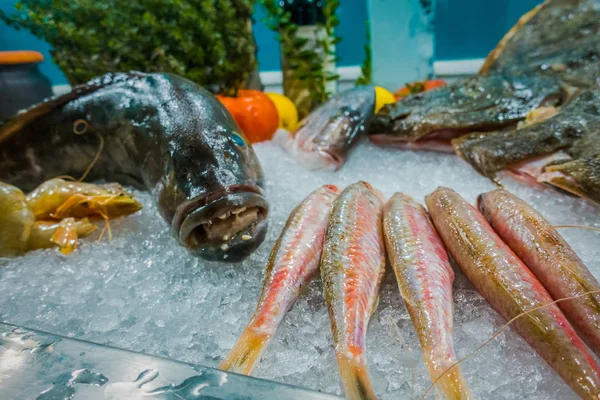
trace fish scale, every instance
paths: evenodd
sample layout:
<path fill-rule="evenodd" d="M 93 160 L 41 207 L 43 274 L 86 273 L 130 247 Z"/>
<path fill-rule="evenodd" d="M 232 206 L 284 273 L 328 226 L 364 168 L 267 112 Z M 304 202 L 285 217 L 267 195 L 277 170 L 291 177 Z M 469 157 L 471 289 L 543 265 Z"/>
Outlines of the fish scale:
<path fill-rule="evenodd" d="M 335 202 L 330 215 L 320 268 L 326 302 L 327 302 L 337 358 L 345 394 L 347 399 L 377 399 L 367 372 L 366 357 L 366 333 L 371 314 L 376 306 L 379 288 L 385 269 L 385 254 L 381 227 L 382 221 L 381 208 L 384 196 L 365 182 L 359 182 L 347 187 Z"/>

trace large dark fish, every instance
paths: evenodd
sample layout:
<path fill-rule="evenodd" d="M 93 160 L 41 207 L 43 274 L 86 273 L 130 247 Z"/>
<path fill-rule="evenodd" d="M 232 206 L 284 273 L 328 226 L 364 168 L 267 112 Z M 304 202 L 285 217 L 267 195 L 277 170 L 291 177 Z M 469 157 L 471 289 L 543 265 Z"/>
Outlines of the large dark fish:
<path fill-rule="evenodd" d="M 487 177 L 494 178 L 497 172 L 523 161 L 542 156 L 550 157 L 560 151 L 560 159 L 548 158 L 553 173 L 542 174 L 534 169 L 528 169 L 532 179 L 549 183 L 581 196 L 600 202 L 600 191 L 598 170 L 593 168 L 586 170 L 568 168 L 567 164 L 578 159 L 585 160 L 600 153 L 600 90 L 598 91 L 586 91 L 580 94 L 557 114 L 541 122 L 535 123 L 515 130 L 491 132 L 486 134 L 474 133 L 455 139 L 451 142 L 458 155 L 471 164 L 478 172 Z"/>
<path fill-rule="evenodd" d="M 0 180 L 30 191 L 45 180 L 62 175 L 79 176 L 87 169 L 98 152 L 101 137 L 104 143 L 100 157 L 88 175 L 91 180 L 104 179 L 134 186 L 151 191 L 161 214 L 172 227 L 180 242 L 194 254 L 208 260 L 240 261 L 254 251 L 262 242 L 266 233 L 268 205 L 263 193 L 263 172 L 253 150 L 228 112 L 212 94 L 186 79 L 168 74 L 117 73 L 105 75 L 75 88 L 70 93 L 50 99 L 20 114 L 0 127 Z"/>
<path fill-rule="evenodd" d="M 505 36 L 487 58 L 480 72 L 484 74 L 502 73 L 507 74 L 541 74 L 553 76 L 570 85 L 582 88 L 591 88 L 600 86 L 600 43 L 599 39 L 600 19 L 600 0 L 547 0 L 523 16 Z"/>
<path fill-rule="evenodd" d="M 525 117 L 531 109 L 546 106 L 559 106 L 568 97 L 568 93 L 558 80 L 552 77 L 538 76 L 515 76 L 493 75 L 491 76 L 476 76 L 465 80 L 460 83 L 413 95 L 390 105 L 384 106 L 373 122 L 369 133 L 371 141 L 383 145 L 391 145 L 407 149 L 425 149 L 452 152 L 451 139 L 474 131 L 487 131 L 514 126 Z"/>
<path fill-rule="evenodd" d="M 374 137 L 380 142 L 418 142 L 440 136 L 445 140 L 474 131 L 488 131 L 505 127 L 514 127 L 518 121 L 523 120 L 530 110 L 543 106 L 558 106 L 565 102 L 574 89 L 587 89 L 600 87 L 600 0 L 549 0 L 523 16 L 489 55 L 479 75 L 444 87 L 410 96 L 384 107 L 373 124 L 369 134 L 387 134 L 389 138 Z"/>
<path fill-rule="evenodd" d="M 309 169 L 336 170 L 342 167 L 355 145 L 366 135 L 374 113 L 376 96 L 374 86 L 361 86 L 337 94 L 309 114 L 302 122 L 299 128 L 292 134 L 293 138 L 284 144 L 301 165 Z"/>
<path fill-rule="evenodd" d="M 455 151 L 484 175 L 491 177 L 501 169 L 511 169 L 521 175 L 526 171 L 538 180 L 600 202 L 600 173 L 598 169 L 596 145 L 600 138 L 594 102 L 598 95 L 580 93 L 600 88 L 600 0 L 548 0 L 522 17 L 488 56 L 479 76 L 439 89 L 406 98 L 393 105 L 385 107 L 371 126 L 372 140 L 381 143 L 400 143 L 409 148 L 447 149 L 451 139 L 471 133 L 452 142 Z M 558 114 L 546 121 L 542 118 L 522 126 L 518 124 L 543 107 L 558 107 Z M 592 147 L 583 148 L 583 143 L 593 143 Z M 555 153 L 562 149 L 564 153 Z"/>

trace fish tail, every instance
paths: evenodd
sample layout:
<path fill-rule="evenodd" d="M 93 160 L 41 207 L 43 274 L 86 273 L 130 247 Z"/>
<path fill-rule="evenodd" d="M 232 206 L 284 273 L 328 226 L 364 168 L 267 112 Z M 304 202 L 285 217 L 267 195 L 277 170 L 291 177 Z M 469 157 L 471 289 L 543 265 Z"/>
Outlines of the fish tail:
<path fill-rule="evenodd" d="M 253 327 L 249 326 L 244 331 L 224 360 L 219 364 L 218 368 L 222 370 L 226 370 L 240 374 L 249 375 L 268 344 L 269 338 L 268 334 L 257 334 Z"/>
<path fill-rule="evenodd" d="M 344 357 L 338 357 L 338 364 L 339 366 L 341 379 L 344 387 L 344 392 L 346 400 L 376 400 L 377 398 L 373 389 L 367 370 L 366 366 L 354 360 Z"/>
<path fill-rule="evenodd" d="M 450 400 L 468 400 L 473 399 L 473 397 L 469 387 L 459 367 L 458 366 L 454 366 L 440 377 L 437 381 L 436 386 L 441 393 L 443 398 Z"/>

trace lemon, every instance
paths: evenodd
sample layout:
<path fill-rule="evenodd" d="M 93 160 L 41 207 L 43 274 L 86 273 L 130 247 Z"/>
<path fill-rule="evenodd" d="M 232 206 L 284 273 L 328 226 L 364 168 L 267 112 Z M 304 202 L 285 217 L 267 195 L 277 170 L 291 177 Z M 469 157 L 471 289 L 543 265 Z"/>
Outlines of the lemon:
<path fill-rule="evenodd" d="M 376 86 L 375 88 L 376 98 L 375 113 L 379 112 L 379 111 L 384 105 L 393 103 L 397 102 L 394 96 L 391 92 L 386 89 L 382 87 Z"/>
<path fill-rule="evenodd" d="M 296 127 L 298 123 L 298 114 L 297 109 L 294 103 L 287 97 L 281 94 L 276 93 L 272 92 L 267 92 L 266 95 L 272 100 L 276 107 L 279 115 L 279 127 L 285 129 L 289 131 L 293 131 Z"/>

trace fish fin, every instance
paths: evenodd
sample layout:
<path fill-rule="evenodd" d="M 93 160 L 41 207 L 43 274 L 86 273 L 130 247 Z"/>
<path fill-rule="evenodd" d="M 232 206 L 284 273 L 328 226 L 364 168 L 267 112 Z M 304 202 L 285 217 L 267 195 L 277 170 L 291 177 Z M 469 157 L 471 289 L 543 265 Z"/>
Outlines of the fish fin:
<path fill-rule="evenodd" d="M 344 395 L 347 400 L 377 400 L 377 396 L 376 396 L 369 377 L 366 366 L 346 357 L 338 357 L 338 363 L 340 371 L 340 374 L 344 389 Z"/>
<path fill-rule="evenodd" d="M 0 143 L 16 132 L 21 130 L 32 122 L 71 101 L 99 90 L 106 86 L 121 83 L 133 78 L 138 78 L 145 74 L 134 72 L 130 73 L 109 73 L 94 79 L 84 84 L 74 86 L 71 91 L 62 95 L 48 98 L 41 102 L 21 111 L 11 119 L 0 125 Z"/>
<path fill-rule="evenodd" d="M 379 305 L 380 300 L 380 296 L 379 294 L 376 298 L 371 311 L 371 318 L 374 315 Z"/>
<path fill-rule="evenodd" d="M 257 334 L 253 327 L 249 326 L 244 331 L 224 360 L 219 364 L 218 368 L 222 370 L 226 370 L 240 374 L 249 375 L 268 344 L 269 338 L 268 334 Z"/>
<path fill-rule="evenodd" d="M 77 230 L 74 222 L 76 221 L 72 218 L 67 218 L 62 221 L 55 231 L 51 238 L 51 242 L 52 242 L 58 245 L 61 252 L 66 255 L 70 253 L 75 250 L 76 245 L 78 238 Z"/>

